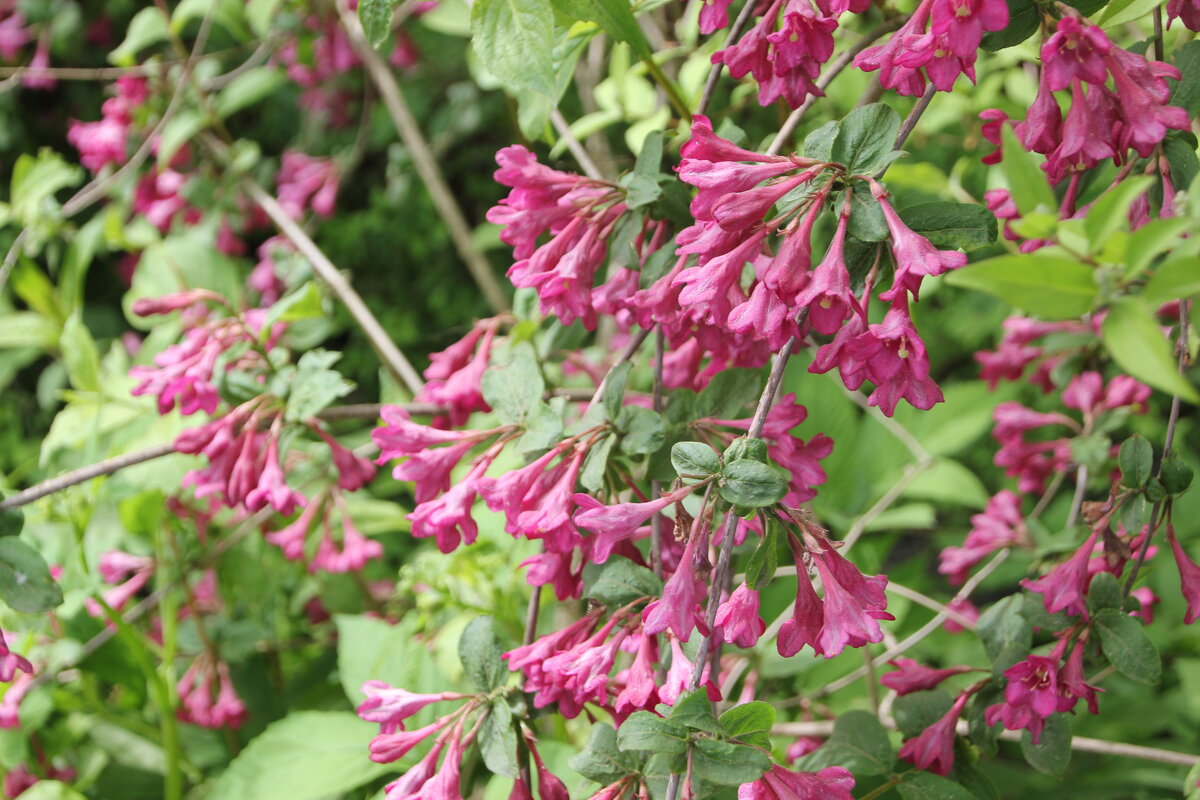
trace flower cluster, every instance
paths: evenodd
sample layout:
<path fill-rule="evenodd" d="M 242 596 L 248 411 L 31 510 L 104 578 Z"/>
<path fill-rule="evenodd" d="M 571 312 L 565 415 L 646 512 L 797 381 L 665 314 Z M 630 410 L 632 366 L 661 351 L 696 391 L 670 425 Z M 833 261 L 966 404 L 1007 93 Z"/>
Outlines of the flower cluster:
<path fill-rule="evenodd" d="M 134 114 L 146 100 L 149 94 L 146 79 L 127 75 L 117 79 L 115 85 L 116 95 L 106 100 L 102 106 L 102 118 L 94 122 L 73 122 L 68 128 L 67 139 L 80 153 L 80 162 L 93 172 L 98 172 L 109 164 L 120 166 L 126 161 L 129 136 L 134 123 Z"/>

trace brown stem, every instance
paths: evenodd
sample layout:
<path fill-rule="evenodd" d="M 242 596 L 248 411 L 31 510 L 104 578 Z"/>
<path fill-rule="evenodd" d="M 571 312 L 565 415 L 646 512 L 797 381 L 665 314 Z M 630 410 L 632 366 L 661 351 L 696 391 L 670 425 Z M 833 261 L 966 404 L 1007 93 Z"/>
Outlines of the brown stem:
<path fill-rule="evenodd" d="M 376 86 L 400 137 L 412 158 L 414 165 L 466 266 L 494 312 L 501 313 L 509 309 L 509 302 L 487 259 L 475 245 L 470 226 L 440 171 L 437 162 L 408 105 L 393 73 L 366 39 L 357 16 L 349 10 L 344 0 L 338 0 L 338 13 L 354 48 Z"/>

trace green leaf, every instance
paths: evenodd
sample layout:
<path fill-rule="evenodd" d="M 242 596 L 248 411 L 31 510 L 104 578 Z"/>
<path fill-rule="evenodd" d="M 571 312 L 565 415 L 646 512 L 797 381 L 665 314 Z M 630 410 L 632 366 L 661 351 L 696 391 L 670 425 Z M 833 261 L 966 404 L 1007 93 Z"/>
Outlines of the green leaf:
<path fill-rule="evenodd" d="M 1151 305 L 1158 305 L 1172 300 L 1187 298 L 1200 293 L 1200 257 L 1186 256 L 1165 261 L 1151 275 L 1142 293 L 1142 297 Z"/>
<path fill-rule="evenodd" d="M 619 430 L 623 432 L 620 441 L 620 451 L 629 455 L 644 455 L 654 453 L 662 447 L 666 439 L 666 427 L 661 417 L 652 410 L 639 406 L 626 406 L 621 411 L 616 423 Z"/>
<path fill-rule="evenodd" d="M 769 459 L 767 446 L 765 440 L 758 438 L 750 438 L 746 436 L 742 436 L 733 440 L 723 453 L 723 460 L 729 462 L 746 459 L 768 463 Z"/>
<path fill-rule="evenodd" d="M 1090 613 L 1095 614 L 1104 609 L 1113 609 L 1120 610 L 1124 598 L 1120 585 L 1115 577 L 1110 572 L 1102 571 L 1093 577 L 1088 587 L 1087 604 Z"/>
<path fill-rule="evenodd" d="M 874 714 L 861 710 L 852 710 L 842 714 L 837 718 L 832 735 L 821 747 L 798 762 L 797 767 L 805 771 L 813 771 L 829 766 L 842 766 L 858 775 L 883 775 L 889 773 L 895 760 L 893 749 L 887 732 Z"/>
<path fill-rule="evenodd" d="M 1007 0 L 1009 21 L 1005 28 L 984 34 L 981 41 L 981 48 L 993 52 L 1020 44 L 1031 36 L 1037 31 L 1040 18 L 1034 0 Z"/>
<path fill-rule="evenodd" d="M 13 610 L 23 613 L 41 613 L 57 607 L 63 600 L 62 590 L 52 577 L 44 559 L 35 549 L 16 537 L 10 536 L 0 539 L 0 599 Z"/>
<path fill-rule="evenodd" d="M 548 404 L 539 400 L 529 411 L 525 420 L 525 431 L 516 444 L 517 452 L 528 461 L 545 453 L 563 438 L 563 423 L 560 414 L 555 412 Z"/>
<path fill-rule="evenodd" d="M 907 739 L 915 737 L 941 719 L 952 707 L 954 699 L 946 689 L 940 687 L 930 690 L 914 692 L 896 698 L 893 708 L 897 726 Z"/>
<path fill-rule="evenodd" d="M 28 153 L 21 154 L 14 164 L 10 183 L 11 189 L 11 211 L 14 216 L 28 225 L 34 225 L 48 216 L 56 216 L 58 207 L 54 197 L 62 189 L 75 185 L 83 179 L 84 173 L 80 167 L 67 163 L 60 155 L 49 148 L 41 148 L 35 156 Z"/>
<path fill-rule="evenodd" d="M 395 765 L 376 764 L 370 760 L 368 746 L 379 727 L 362 720 L 350 711 L 297 711 L 270 725 L 252 740 L 221 775 L 211 790 L 210 796 L 230 800 L 316 800 L 341 795 L 395 770 Z"/>
<path fill-rule="evenodd" d="M 1063 774 L 1070 761 L 1072 734 L 1065 714 L 1055 713 L 1045 719 L 1045 723 L 1037 744 L 1033 744 L 1031 735 L 1027 730 L 1023 733 L 1021 741 L 1022 754 L 1028 763 L 1038 771 L 1046 774 L 1058 776 Z"/>
<path fill-rule="evenodd" d="M 384 42 L 391 32 L 394 11 L 399 4 L 399 0 L 359 0 L 358 15 L 367 39 L 372 47 L 377 47 Z"/>
<path fill-rule="evenodd" d="M 1057 208 L 1055 197 L 1044 173 L 1025 149 L 1014 133 L 1011 125 L 1002 125 L 1002 149 L 1005 157 L 1001 162 L 1001 168 L 1008 184 L 1009 191 L 1020 213 L 1024 215 L 1041 207 L 1051 211 Z"/>
<path fill-rule="evenodd" d="M 606 433 L 598 440 L 592 444 L 585 457 L 579 476 L 579 483 L 590 492 L 597 492 L 603 487 L 604 475 L 612 449 L 618 439 L 610 433 Z"/>
<path fill-rule="evenodd" d="M 721 467 L 717 454 L 708 444 L 688 441 L 675 443 L 671 451 L 671 462 L 678 475 L 682 478 L 686 476 L 693 476 L 706 477 L 720 471 Z"/>
<path fill-rule="evenodd" d="M 1128 212 L 1136 197 L 1148 189 L 1153 180 L 1147 176 L 1131 176 L 1104 193 L 1089 209 L 1085 218 L 1084 227 L 1089 243 L 1089 253 L 1099 252 L 1104 244 L 1113 233 L 1128 229 Z"/>
<path fill-rule="evenodd" d="M 748 587 L 757 591 L 763 590 L 771 581 L 778 566 L 778 523 L 773 520 L 769 520 L 762 538 L 747 563 L 745 580 Z"/>
<path fill-rule="evenodd" d="M 699 418 L 736 419 L 748 415 L 743 413 L 746 407 L 756 403 L 762 390 L 765 373 L 759 369 L 735 369 L 723 370 L 715 376 L 696 397 L 694 415 Z"/>
<path fill-rule="evenodd" d="M 314 282 L 309 281 L 272 305 L 268 311 L 262 329 L 263 338 L 268 337 L 275 322 L 291 322 L 324 317 L 324 309 L 320 293 Z"/>
<path fill-rule="evenodd" d="M 622 751 L 641 750 L 665 754 L 682 754 L 687 750 L 689 736 L 688 729 L 678 723 L 663 719 L 648 711 L 638 711 L 626 719 L 617 732 L 617 744 Z"/>
<path fill-rule="evenodd" d="M 592 727 L 586 747 L 570 759 L 569 764 L 572 769 L 589 779 L 604 785 L 611 784 L 636 771 L 638 765 L 636 759 L 618 749 L 616 731 L 607 723 L 597 723 Z"/>
<path fill-rule="evenodd" d="M 1100 26 L 1106 28 L 1114 27 L 1143 18 L 1158 6 L 1151 0 L 1112 0 L 1108 5 L 1097 21 Z"/>
<path fill-rule="evenodd" d="M 379 680 L 396 687 L 412 689 L 418 660 L 428 657 L 421 646 L 416 643 L 412 624 L 404 621 L 394 625 L 384 620 L 366 616 L 338 614 L 334 618 L 338 634 L 337 645 L 338 676 L 348 699 L 356 705 L 366 699 L 360 688 L 368 680 Z"/>
<path fill-rule="evenodd" d="M 75 311 L 67 320 L 63 327 L 60 343 L 64 364 L 73 387 L 81 391 L 102 392 L 100 377 L 100 361 L 96 346 L 89 331 L 82 321 L 81 311 Z"/>
<path fill-rule="evenodd" d="M 864 181 L 855 181 L 850 190 L 851 213 L 847 228 L 850 237 L 865 242 L 883 242 L 889 237 L 889 231 L 879 203 L 871 193 L 869 185 Z M 839 202 L 844 202 L 845 194 L 841 192 Z"/>
<path fill-rule="evenodd" d="M 0 314 L 0 349 L 14 349 L 32 347 L 47 350 L 53 349 L 59 345 L 61 334 L 59 326 L 35 312 L 29 311 L 19 311 Z"/>
<path fill-rule="evenodd" d="M 986 292 L 1014 306 L 1047 319 L 1072 319 L 1090 311 L 1096 302 L 1097 289 L 1093 268 L 1062 256 L 1033 253 L 1002 256 L 962 267 L 947 274 L 944 280 L 952 285 Z"/>
<path fill-rule="evenodd" d="M 936 247 L 942 249 L 960 249 L 968 251 L 983 248 L 995 242 L 998 234 L 998 224 L 994 214 L 984 206 L 973 204 L 945 202 L 931 202 L 908 207 L 897 212 L 908 227 L 926 237 Z"/>
<path fill-rule="evenodd" d="M 1094 616 L 1092 624 L 1100 638 L 1102 651 L 1116 669 L 1126 676 L 1141 683 L 1153 685 L 1161 681 L 1161 659 L 1155 647 L 1146 634 L 1141 622 L 1117 609 L 1102 609 Z"/>
<path fill-rule="evenodd" d="M 464 669 L 464 673 L 472 687 L 479 692 L 489 692 L 504 685 L 507 681 L 508 671 L 502 658 L 502 649 L 495 635 L 491 615 L 478 616 L 466 626 L 459 641 L 459 657 Z"/>
<path fill-rule="evenodd" d="M 808 134 L 803 143 L 803 153 L 805 157 L 827 161 L 832 161 L 832 150 L 834 142 L 839 132 L 839 123 L 834 119 L 822 125 Z"/>
<path fill-rule="evenodd" d="M 513 724 L 513 715 L 506 698 L 501 697 L 491 703 L 490 712 L 482 724 L 479 733 L 480 752 L 485 765 L 491 773 L 512 778 L 519 778 L 519 767 L 516 756 L 517 746 L 517 736 Z"/>
<path fill-rule="evenodd" d="M 1177 245 L 1180 240 L 1180 235 L 1188 226 L 1188 221 L 1183 218 L 1174 217 L 1170 218 L 1152 220 L 1132 233 L 1126 245 L 1126 260 L 1125 277 L 1128 279 L 1137 277 L 1162 253 L 1168 251 Z"/>
<path fill-rule="evenodd" d="M 472 46 L 485 68 L 510 90 L 527 89 L 549 97 L 555 97 L 554 30 L 554 15 L 550 0 L 477 0 L 471 7 Z"/>
<path fill-rule="evenodd" d="M 678 698 L 668 717 L 669 720 L 691 729 L 713 734 L 720 735 L 723 730 L 714 713 L 705 688 L 701 687 L 690 691 Z"/>
<path fill-rule="evenodd" d="M 224 118 L 244 109 L 255 105 L 281 88 L 287 81 L 287 77 L 283 70 L 273 66 L 261 66 L 240 74 L 226 86 L 215 99 L 215 107 L 218 117 Z"/>
<path fill-rule="evenodd" d="M 771 767 L 771 759 L 764 751 L 748 746 L 711 739 L 699 739 L 695 742 L 692 754 L 692 767 L 694 776 L 704 781 L 723 786 L 737 786 L 757 780 Z"/>
<path fill-rule="evenodd" d="M 1139 489 L 1145 486 L 1151 476 L 1153 468 L 1153 450 L 1148 440 L 1139 434 L 1134 434 L 1121 445 L 1118 457 L 1118 465 L 1121 471 L 1121 485 L 1134 489 Z"/>
<path fill-rule="evenodd" d="M 1175 359 L 1152 311 L 1139 298 L 1119 297 L 1112 302 L 1102 327 L 1102 338 L 1112 357 L 1125 372 L 1153 387 L 1195 403 L 1200 402 L 1200 393 L 1179 373 Z"/>
<path fill-rule="evenodd" d="M 143 8 L 134 15 L 128 26 L 125 38 L 119 46 L 108 54 L 109 62 L 118 66 L 129 67 L 135 64 L 138 53 L 146 47 L 169 39 L 169 21 L 165 13 L 158 7 L 151 6 Z"/>
<path fill-rule="evenodd" d="M 621 556 L 612 556 L 602 564 L 589 564 L 584 567 L 582 575 L 583 583 L 583 596 L 597 601 L 612 609 L 617 609 L 644 597 L 656 597 L 662 592 L 662 581 L 652 571 Z"/>
<path fill-rule="evenodd" d="M 989 658 L 993 663 L 993 674 L 998 675 L 1027 656 L 1032 646 L 1032 629 L 1029 623 L 1021 614 L 1022 600 L 1021 595 L 1012 595 L 996 603 L 981 615 L 976 626 L 976 631 L 982 642 Z"/>
<path fill-rule="evenodd" d="M 620 413 L 623 403 L 623 398 L 629 372 L 633 364 L 627 361 L 613 367 L 609 372 L 604 380 L 603 405 L 607 415 L 607 419 L 615 421 Z"/>
<path fill-rule="evenodd" d="M 648 205 L 659 199 L 663 191 L 658 181 L 663 149 L 663 131 L 655 130 L 646 135 L 636 161 L 635 168 L 621 183 L 627 188 L 626 205 L 631 209 L 637 209 Z"/>
<path fill-rule="evenodd" d="M 1173 453 L 1163 459 L 1160 465 L 1160 479 L 1167 494 L 1176 496 L 1185 492 L 1190 486 L 1193 479 L 1193 471 L 1190 465 L 1181 459 L 1177 453 Z"/>
<path fill-rule="evenodd" d="M 899 794 L 905 800 L 975 800 L 974 795 L 964 787 L 949 779 L 929 772 L 917 771 L 912 771 L 905 774 L 902 781 L 896 787 Z"/>
<path fill-rule="evenodd" d="M 901 125 L 901 119 L 895 110 L 883 103 L 873 103 L 853 110 L 840 121 L 837 134 L 833 142 L 831 153 L 833 161 L 846 165 L 852 173 L 867 174 L 876 172 L 888 163 L 886 159 L 894 150 L 894 144 Z"/>
<path fill-rule="evenodd" d="M 257 36 L 262 37 L 270 31 L 271 25 L 283 0 L 246 0 L 245 15 L 252 30 Z"/>
<path fill-rule="evenodd" d="M 340 353 L 318 349 L 305 352 L 298 361 L 288 389 L 285 413 L 285 420 L 292 422 L 304 421 L 314 417 L 338 399 L 353 390 L 354 386 L 338 372 L 329 368 L 340 359 Z"/>
<path fill-rule="evenodd" d="M 766 702 L 754 701 L 733 707 L 721 714 L 719 722 L 727 736 L 753 746 L 770 749 L 770 731 L 776 720 L 776 710 Z"/>
<path fill-rule="evenodd" d="M 595 22 L 613 39 L 629 44 L 639 59 L 650 58 L 652 53 L 650 46 L 638 24 L 628 0 L 554 0 L 554 6 L 557 11 L 573 19 L 586 22 Z"/>
<path fill-rule="evenodd" d="M 20 507 L 0 509 L 0 537 L 5 537 L 16 536 L 20 534 L 23 528 L 25 519 L 23 511 Z"/>
<path fill-rule="evenodd" d="M 786 478 L 778 468 L 752 460 L 740 460 L 726 464 L 722 472 L 722 478 L 719 485 L 719 492 L 722 498 L 735 505 L 747 508 L 758 508 L 772 505 L 783 497 L 787 492 L 788 486 Z"/>
<path fill-rule="evenodd" d="M 532 348 L 527 341 L 514 346 L 511 363 L 503 366 L 493 366 L 484 371 L 481 381 L 481 391 L 485 400 L 504 421 L 513 424 L 522 424 L 535 405 L 541 401 L 545 388 L 545 384 Z"/>

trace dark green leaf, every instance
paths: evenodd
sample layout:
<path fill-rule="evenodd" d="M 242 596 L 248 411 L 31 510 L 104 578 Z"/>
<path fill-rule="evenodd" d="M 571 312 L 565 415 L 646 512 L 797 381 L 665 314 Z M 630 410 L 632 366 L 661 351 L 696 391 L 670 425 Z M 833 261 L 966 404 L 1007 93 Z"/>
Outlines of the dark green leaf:
<path fill-rule="evenodd" d="M 832 735 L 820 748 L 806 756 L 797 764 L 797 768 L 807 771 L 817 770 L 829 766 L 843 766 L 858 775 L 884 775 L 890 772 L 895 759 L 889 736 L 875 715 L 861 710 L 854 710 L 843 713 L 836 721 Z"/>
<path fill-rule="evenodd" d="M 831 120 L 809 133 L 806 137 L 803 144 L 803 153 L 805 157 L 827 161 L 832 161 L 832 148 L 839 131 L 839 125 L 837 121 Z"/>
<path fill-rule="evenodd" d="M 554 31 L 554 15 L 550 0 L 477 0 L 471 7 L 472 46 L 485 68 L 509 89 L 528 89 L 549 97 L 555 96 Z"/>
<path fill-rule="evenodd" d="M 678 698 L 669 715 L 669 720 L 691 729 L 719 735 L 723 730 L 714 713 L 705 688 L 701 687 L 686 693 Z"/>
<path fill-rule="evenodd" d="M 1193 477 L 1193 471 L 1190 465 L 1183 461 L 1175 452 L 1163 459 L 1160 466 L 1160 479 L 1167 494 L 1174 495 L 1179 495 L 1183 493 L 1190 487 Z"/>
<path fill-rule="evenodd" d="M 768 755 L 762 751 L 752 747 L 711 739 L 700 739 L 695 742 L 692 757 L 693 774 L 701 780 L 724 786 L 738 786 L 756 780 L 771 767 L 771 761 Z"/>
<path fill-rule="evenodd" d="M 480 752 L 485 765 L 491 773 L 513 778 L 519 777 L 519 768 L 516 756 L 517 738 L 512 719 L 512 713 L 505 698 L 501 698 L 491 703 L 489 714 L 482 724 L 479 733 Z"/>
<path fill-rule="evenodd" d="M 1141 299 L 1132 297 L 1119 297 L 1112 302 L 1102 327 L 1102 337 L 1109 352 L 1117 363 L 1125 372 L 1154 387 L 1194 403 L 1200 402 L 1200 393 L 1179 373 L 1175 359 L 1152 311 Z"/>
<path fill-rule="evenodd" d="M 1037 744 L 1033 744 L 1031 735 L 1027 730 L 1023 733 L 1021 741 L 1022 754 L 1030 765 L 1040 772 L 1051 775 L 1062 775 L 1070 761 L 1072 734 L 1065 714 L 1055 713 L 1045 719 L 1045 723 Z"/>
<path fill-rule="evenodd" d="M 1191 117 L 1200 111 L 1200 41 L 1193 40 L 1176 49 L 1172 56 L 1172 61 L 1182 74 L 1181 81 L 1169 81 L 1172 85 L 1170 104 L 1184 109 Z"/>
<path fill-rule="evenodd" d="M 626 205 L 631 209 L 637 209 L 656 201 L 662 194 L 662 189 L 658 182 L 663 150 L 663 136 L 661 131 L 655 130 L 646 135 L 636 161 L 635 168 L 621 183 L 627 188 Z"/>
<path fill-rule="evenodd" d="M 732 504 L 746 508 L 758 508 L 772 505 L 783 497 L 787 492 L 788 487 L 786 478 L 782 472 L 776 468 L 758 461 L 741 460 L 725 464 L 718 490 L 721 497 Z"/>
<path fill-rule="evenodd" d="M 735 369 L 726 369 L 714 376 L 696 398 L 694 409 L 694 417 L 706 417 L 720 419 L 737 419 L 750 415 L 745 413 L 747 407 L 756 403 L 762 390 L 765 373 L 759 369 Z"/>
<path fill-rule="evenodd" d="M 720 471 L 721 467 L 717 454 L 708 444 L 688 441 L 675 443 L 671 451 L 671 463 L 680 477 L 689 476 L 697 476 L 704 477 Z"/>
<path fill-rule="evenodd" d="M 638 711 L 625 720 L 617 732 L 617 744 L 622 751 L 641 750 L 666 754 L 681 754 L 687 750 L 689 733 L 687 728 L 677 723 L 663 719 L 648 711 Z"/>
<path fill-rule="evenodd" d="M 897 697 L 894 703 L 893 712 L 897 726 L 907 739 L 915 737 L 938 721 L 950 710 L 954 700 L 948 691 L 942 688 L 936 688 L 932 690 L 915 692 Z"/>
<path fill-rule="evenodd" d="M 464 673 L 473 688 L 480 692 L 489 692 L 505 684 L 509 675 L 502 657 L 502 649 L 495 635 L 491 616 L 486 615 L 474 618 L 464 630 L 459 641 L 459 657 L 464 669 Z"/>
<path fill-rule="evenodd" d="M 1004 29 L 983 34 L 981 48 L 991 51 L 996 51 L 1017 45 L 1029 38 L 1037 31 L 1040 18 L 1034 0 L 1007 0 L 1009 21 Z"/>
<path fill-rule="evenodd" d="M 1148 440 L 1139 434 L 1134 434 L 1121 445 L 1118 457 L 1118 465 L 1122 473 L 1121 484 L 1129 488 L 1138 489 L 1143 488 L 1151 476 L 1153 468 L 1153 450 Z"/>
<path fill-rule="evenodd" d="M 12 609 L 22 613 L 39 613 L 51 610 L 63 602 L 63 595 L 59 585 L 52 577 L 44 559 L 39 553 L 23 541 L 12 536 L 0 538 L 0 599 Z"/>
<path fill-rule="evenodd" d="M 620 444 L 621 451 L 629 455 L 643 455 L 653 453 L 662 447 L 666 438 L 666 427 L 661 417 L 652 410 L 639 406 L 626 406 L 621 411 L 616 423 L 618 428 L 622 433 Z"/>
<path fill-rule="evenodd" d="M 778 523 L 774 520 L 769 520 L 762 538 L 759 544 L 751 555 L 746 568 L 746 582 L 749 588 L 760 592 L 770 583 L 778 566 Z"/>
<path fill-rule="evenodd" d="M 901 119 L 894 109 L 882 103 L 874 103 L 854 109 L 840 121 L 831 152 L 833 161 L 846 165 L 853 173 L 868 174 L 876 172 L 888 163 L 886 159 L 894 150 L 894 144 L 901 125 Z"/>
<path fill-rule="evenodd" d="M 896 787 L 901 797 L 905 800 L 974 800 L 974 796 L 964 787 L 947 778 L 929 772 L 919 771 L 906 772 L 902 780 Z"/>
<path fill-rule="evenodd" d="M 0 509 L 0 537 L 16 536 L 20 534 L 24 525 L 24 513 L 19 507 L 15 508 Z"/>
<path fill-rule="evenodd" d="M 608 373 L 604 380 L 603 405 L 609 420 L 615 421 L 621 411 L 628 375 L 632 366 L 631 362 L 625 361 L 613 367 Z"/>
<path fill-rule="evenodd" d="M 602 489 L 604 474 L 611 452 L 617 440 L 613 434 L 609 433 L 603 436 L 591 446 L 586 455 L 579 476 L 579 482 L 587 491 L 596 492 Z"/>
<path fill-rule="evenodd" d="M 851 212 L 847 229 L 850 236 L 865 242 L 882 242 L 888 238 L 889 232 L 880 204 L 873 196 L 867 183 L 863 181 L 857 181 L 852 184 L 851 195 Z M 844 192 L 839 201 L 844 203 Z"/>
<path fill-rule="evenodd" d="M 897 212 L 908 227 L 929 239 L 934 246 L 943 249 L 960 249 L 968 251 L 983 248 L 995 242 L 998 233 L 996 217 L 986 207 L 974 204 L 943 202 L 931 202 L 908 207 Z"/>
<path fill-rule="evenodd" d="M 675 240 L 673 238 L 648 256 L 642 265 L 639 276 L 639 289 L 647 289 L 668 273 L 674 265 L 676 260 L 675 252 Z"/>
<path fill-rule="evenodd" d="M 719 721 L 726 734 L 731 738 L 737 739 L 747 744 L 768 749 L 770 748 L 770 731 L 776 720 L 776 711 L 771 705 L 760 701 L 755 701 L 736 706 L 721 714 Z"/>
<path fill-rule="evenodd" d="M 1194 141 L 1189 141 L 1190 134 L 1168 136 L 1164 143 L 1164 147 L 1170 171 L 1170 175 L 1175 191 L 1184 191 L 1188 189 L 1200 171 L 1200 158 L 1198 158 Z"/>
<path fill-rule="evenodd" d="M 950 778 L 971 792 L 977 800 L 1001 800 L 998 790 L 987 774 L 956 752 L 956 758 Z M 977 759 L 978 752 L 973 745 L 960 738 L 955 741 L 956 751 L 960 751 L 969 748 L 973 750 Z"/>
<path fill-rule="evenodd" d="M 1161 679 L 1161 659 L 1154 645 L 1146 634 L 1141 622 L 1118 609 L 1107 608 L 1096 613 L 1092 622 L 1094 630 L 1098 633 L 1103 653 L 1118 671 L 1130 678 L 1144 684 L 1158 684 Z"/>
<path fill-rule="evenodd" d="M 611 784 L 638 770 L 637 759 L 617 748 L 617 733 L 609 724 L 597 723 L 592 727 L 588 742 L 585 748 L 570 759 L 569 764 L 572 769 L 589 779 L 604 785 Z"/>
<path fill-rule="evenodd" d="M 288 421 L 301 421 L 311 419 L 338 399 L 351 391 L 355 386 L 330 367 L 340 359 L 340 353 L 318 349 L 305 352 L 298 361 L 288 389 L 285 416 Z"/>
<path fill-rule="evenodd" d="M 964 717 L 968 723 L 968 734 L 973 744 L 985 755 L 994 756 L 998 750 L 997 740 L 999 732 L 996 727 L 988 725 L 985 717 L 986 709 L 992 705 L 1004 701 L 1004 690 L 993 681 L 971 697 L 964 711 Z M 1040 596 L 1037 604 L 1041 606 Z"/>
<path fill-rule="evenodd" d="M 977 622 L 976 631 L 984 645 L 986 651 L 993 664 L 993 673 L 999 675 L 1027 656 L 1032 646 L 1032 629 L 1021 613 L 1022 599 L 1020 595 L 1013 595 L 998 602 L 982 614 Z"/>
<path fill-rule="evenodd" d="M 529 411 L 525 420 L 525 431 L 516 444 L 516 450 L 527 462 L 543 454 L 563 438 L 563 425 L 561 416 L 547 404 L 539 400 Z"/>
<path fill-rule="evenodd" d="M 740 460 L 753 460 L 768 463 L 768 454 L 766 442 L 762 439 L 743 436 L 733 440 L 723 455 L 723 461 L 728 462 Z"/>
<path fill-rule="evenodd" d="M 532 348 L 527 342 L 523 342 L 514 348 L 511 362 L 507 365 L 491 367 L 484 371 L 481 381 L 481 392 L 488 405 L 507 423 L 522 424 L 535 405 L 540 402 L 545 388 L 545 384 Z"/>
<path fill-rule="evenodd" d="M 1088 588 L 1087 605 L 1090 612 L 1094 615 L 1104 609 L 1120 609 L 1123 601 L 1123 595 L 1120 585 L 1115 577 L 1109 572 L 1101 571 L 1091 580 Z"/>
<path fill-rule="evenodd" d="M 1060 256 L 1033 253 L 1028 254 L 1001 256 L 957 269 L 946 275 L 946 282 L 952 285 L 983 291 L 1019 308 L 1048 319 L 1073 319 L 1091 310 L 1096 301 L 1097 291 L 1093 269 L 1075 260 Z"/>
<path fill-rule="evenodd" d="M 583 596 L 600 602 L 612 609 L 619 608 L 644 597 L 658 596 L 662 589 L 662 582 L 651 570 L 636 564 L 623 556 L 612 556 L 602 564 L 588 564 L 583 571 Z"/>

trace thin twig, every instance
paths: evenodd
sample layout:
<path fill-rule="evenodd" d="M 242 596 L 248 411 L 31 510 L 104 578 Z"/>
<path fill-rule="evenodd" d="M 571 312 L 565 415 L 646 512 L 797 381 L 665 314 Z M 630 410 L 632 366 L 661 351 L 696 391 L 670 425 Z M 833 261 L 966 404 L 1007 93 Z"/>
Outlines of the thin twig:
<path fill-rule="evenodd" d="M 901 149 L 911 134 L 920 118 L 928 107 L 937 91 L 936 86 L 931 83 L 905 119 L 894 143 L 893 149 L 897 150 Z"/>
<path fill-rule="evenodd" d="M 1077 469 L 1076 478 L 1076 485 L 1074 494 L 1066 522 L 1067 529 L 1074 526 L 1080 512 L 1086 491 L 1086 486 L 1088 478 L 1088 470 L 1086 465 L 1080 464 Z"/>
<path fill-rule="evenodd" d="M 550 119 L 555 128 L 559 133 L 567 147 L 587 176 L 595 180 L 602 180 L 603 176 L 596 164 L 570 129 L 569 125 L 558 108 L 551 110 Z"/>
<path fill-rule="evenodd" d="M 630 341 L 625 350 L 618 359 L 609 369 L 593 394 L 588 405 L 589 409 L 601 400 L 607 384 L 609 376 L 619 366 L 631 360 L 649 335 L 650 329 L 639 329 Z"/>
<path fill-rule="evenodd" d="M 863 514 L 857 519 L 843 540 L 843 550 L 850 548 L 865 531 L 868 526 L 897 500 L 917 477 L 932 466 L 934 460 L 930 459 L 909 464 L 896 482 Z"/>
<path fill-rule="evenodd" d="M 1135 758 L 1180 766 L 1192 766 L 1200 762 L 1200 756 L 1162 749 L 1086 737 L 1074 736 L 1071 741 L 1071 749 L 1080 751 Z M 787 722 L 773 724 L 771 732 L 779 736 L 796 737 L 827 737 L 832 735 L 835 723 L 831 720 L 817 721 Z M 999 738 L 1009 741 L 1020 741 L 1023 737 L 1023 731 L 1001 730 Z M 895 721 L 888 719 L 880 719 L 886 728 L 896 729 Z M 958 732 L 965 735 L 969 724 L 960 720 Z"/>
<path fill-rule="evenodd" d="M 275 199 L 247 176 L 242 182 L 244 191 L 271 219 L 276 226 L 311 263 L 316 273 L 342 302 L 360 327 L 393 376 L 400 380 L 415 395 L 422 389 L 424 382 L 408 360 L 395 344 L 351 284 L 305 232 L 287 214 Z"/>
<path fill-rule="evenodd" d="M 393 73 L 367 40 L 357 16 L 347 8 L 345 0 L 338 0 L 338 12 L 354 48 L 379 92 L 400 137 L 411 156 L 414 165 L 465 264 L 492 310 L 499 313 L 509 310 L 509 302 L 487 259 L 475 244 L 470 226 L 440 171 L 437 162 L 408 105 Z"/>

